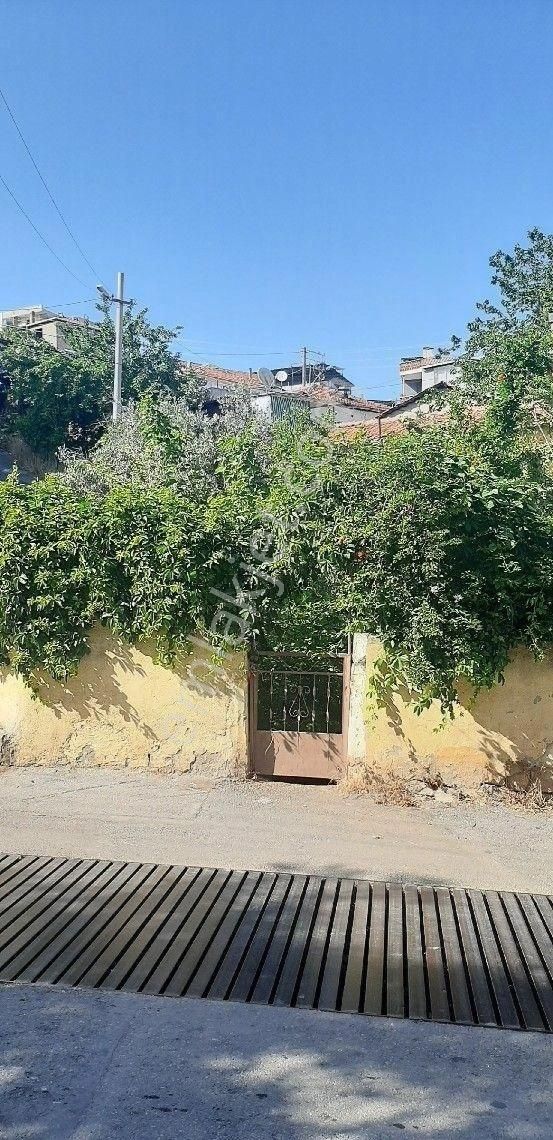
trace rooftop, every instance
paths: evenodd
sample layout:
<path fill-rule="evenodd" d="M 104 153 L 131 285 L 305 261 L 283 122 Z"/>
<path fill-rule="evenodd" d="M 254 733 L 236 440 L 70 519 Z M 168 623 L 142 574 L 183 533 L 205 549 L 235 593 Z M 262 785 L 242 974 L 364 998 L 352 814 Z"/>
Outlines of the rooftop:
<path fill-rule="evenodd" d="M 401 398 L 400 400 L 387 406 L 382 413 L 383 418 L 389 413 L 393 413 L 399 409 L 416 403 L 423 400 L 428 400 L 430 394 L 440 390 L 450 390 L 451 384 L 446 381 L 442 380 L 432 386 L 426 388 L 411 396 Z"/>
<path fill-rule="evenodd" d="M 456 357 L 445 355 L 436 355 L 432 357 L 420 355 L 416 357 L 405 357 L 401 359 L 399 367 L 400 373 L 425 368 L 432 368 L 453 363 L 455 362 Z"/>
<path fill-rule="evenodd" d="M 217 387 L 222 384 L 234 384 L 241 387 L 245 386 L 254 390 L 264 390 L 254 371 L 242 371 L 227 369 L 215 364 L 187 361 L 182 363 L 186 371 L 194 374 L 207 383 Z"/>
<path fill-rule="evenodd" d="M 342 393 L 329 389 L 322 385 L 309 385 L 297 390 L 318 402 L 335 404 L 360 410 L 372 411 L 378 415 L 382 413 L 393 405 L 393 401 L 381 400 L 371 400 Z"/>

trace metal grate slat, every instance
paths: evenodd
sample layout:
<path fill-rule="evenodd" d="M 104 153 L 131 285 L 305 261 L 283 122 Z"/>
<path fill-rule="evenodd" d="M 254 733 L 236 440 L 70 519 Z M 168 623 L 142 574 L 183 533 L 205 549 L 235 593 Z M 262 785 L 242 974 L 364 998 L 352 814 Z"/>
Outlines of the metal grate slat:
<path fill-rule="evenodd" d="M 553 1032 L 553 907 L 549 896 L 377 883 L 277 873 L 0 855 L 0 982 L 46 982 L 162 994 L 293 1006 L 534 1031 Z"/>
<path fill-rule="evenodd" d="M 216 972 L 210 984 L 207 997 L 223 999 L 227 996 L 233 984 L 256 928 L 260 921 L 272 889 L 276 880 L 276 875 L 269 873 L 264 873 L 255 891 L 251 905 L 247 909 L 237 929 L 227 950 L 219 964 Z"/>
<path fill-rule="evenodd" d="M 417 1019 L 427 1019 L 427 998 L 425 976 L 425 967 L 422 944 L 421 924 L 422 920 L 420 899 L 418 889 L 413 886 L 406 886 L 403 890 L 405 905 L 405 917 L 406 933 L 405 950 L 407 961 L 407 992 L 409 1017 Z"/>
<path fill-rule="evenodd" d="M 360 1009 L 368 925 L 370 904 L 370 884 L 366 882 L 361 882 L 354 885 L 355 896 L 345 976 L 340 1007 L 343 1012 L 357 1013 Z"/>
<path fill-rule="evenodd" d="M 468 986 L 462 947 L 458 935 L 450 892 L 445 888 L 437 888 L 436 893 L 436 900 L 438 913 L 440 921 L 441 935 L 455 1021 L 464 1024 L 471 1024 L 473 1020 L 473 1014 Z"/>
<path fill-rule="evenodd" d="M 178 937 L 166 943 L 164 953 L 149 978 L 141 988 L 141 992 L 156 994 L 164 992 L 167 985 L 201 929 L 204 922 L 232 873 L 227 871 L 219 870 L 214 873 L 205 872 L 203 881 L 198 881 L 198 895 L 181 928 Z"/>
<path fill-rule="evenodd" d="M 286 948 L 291 937 L 294 923 L 301 898 L 306 886 L 306 878 L 299 876 L 294 876 L 291 887 L 287 894 L 273 933 L 268 953 L 265 958 L 252 995 L 251 1000 L 255 1002 L 266 1003 L 270 1000 L 280 974 L 281 966 L 284 962 Z"/>
<path fill-rule="evenodd" d="M 85 922 L 81 923 L 79 914 L 76 921 L 68 923 L 67 937 L 63 946 L 58 946 L 58 952 L 53 956 L 48 952 L 47 957 L 48 961 L 40 975 L 36 975 L 30 980 L 39 980 L 55 983 L 62 977 L 67 969 L 78 959 L 80 960 L 97 935 L 102 932 L 109 920 L 112 901 L 137 873 L 139 869 L 139 864 L 122 864 L 113 879 L 108 876 L 107 882 L 100 883 L 98 905 L 93 907 Z"/>
<path fill-rule="evenodd" d="M 249 1000 L 251 992 L 256 983 L 266 955 L 268 951 L 278 916 L 291 880 L 289 875 L 278 875 L 275 882 L 268 902 L 251 942 L 238 974 L 229 995 L 232 1000 L 239 1001 Z"/>
<path fill-rule="evenodd" d="M 365 1013 L 377 1015 L 386 1012 L 383 1008 L 384 974 L 386 950 L 386 889 L 384 884 L 377 883 L 372 887 L 371 896 L 371 908 L 368 939 L 367 968 L 364 999 L 362 1008 Z"/>

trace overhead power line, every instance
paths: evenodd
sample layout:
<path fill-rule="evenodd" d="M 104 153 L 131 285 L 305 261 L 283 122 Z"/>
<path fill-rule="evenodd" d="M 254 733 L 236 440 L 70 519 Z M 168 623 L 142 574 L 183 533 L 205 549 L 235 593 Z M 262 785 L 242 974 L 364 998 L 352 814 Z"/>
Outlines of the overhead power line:
<path fill-rule="evenodd" d="M 69 307 L 74 307 L 94 302 L 97 302 L 97 297 L 89 297 L 77 301 L 53 303 L 49 302 L 45 302 L 45 308 L 53 310 L 62 310 Z"/>
<path fill-rule="evenodd" d="M 91 271 L 96 281 L 101 281 L 99 275 L 89 260 L 65 218 L 51 190 L 36 161 L 2 89 L 0 87 L 0 96 L 28 155 L 31 162 L 49 198 L 66 230 L 78 251 L 88 267 Z"/>
<path fill-rule="evenodd" d="M 86 283 L 72 271 L 69 267 L 59 256 L 55 251 L 41 232 L 36 226 L 23 207 L 1 174 L 0 175 L 0 181 L 20 211 L 36 234 L 60 265 L 85 288 L 87 288 Z"/>

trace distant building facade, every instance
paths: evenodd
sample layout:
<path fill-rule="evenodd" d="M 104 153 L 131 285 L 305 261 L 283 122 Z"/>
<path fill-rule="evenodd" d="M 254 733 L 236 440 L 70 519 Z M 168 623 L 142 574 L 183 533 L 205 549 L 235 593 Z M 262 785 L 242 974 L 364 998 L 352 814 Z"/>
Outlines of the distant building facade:
<path fill-rule="evenodd" d="M 88 324 L 83 317 L 67 317 L 62 314 L 51 311 L 41 305 L 37 305 L 8 310 L 0 310 L 0 329 L 11 326 L 26 331 L 37 340 L 43 340 L 62 353 L 71 352 L 66 336 L 67 327 L 84 327 Z"/>
<path fill-rule="evenodd" d="M 208 390 L 208 402 L 213 413 L 218 411 L 217 401 L 225 391 L 246 389 L 250 391 L 254 406 L 271 420 L 279 419 L 294 407 L 302 406 L 308 410 L 312 419 L 317 420 L 329 415 L 336 424 L 362 423 L 368 420 L 374 420 L 392 405 L 391 401 L 368 400 L 352 395 L 353 385 L 338 369 L 330 366 L 318 367 L 306 375 L 314 377 L 311 383 L 302 384 L 303 374 L 302 365 L 270 369 L 274 377 L 274 385 L 269 392 L 253 370 L 243 371 L 225 369 L 215 365 L 189 361 L 183 366 L 187 371 L 203 380 Z"/>
<path fill-rule="evenodd" d="M 420 356 L 411 358 L 403 358 L 400 363 L 401 395 L 402 400 L 417 396 L 426 390 L 442 383 L 450 386 L 454 381 L 459 371 L 457 359 L 452 356 L 440 356 L 433 347 L 423 347 Z"/>

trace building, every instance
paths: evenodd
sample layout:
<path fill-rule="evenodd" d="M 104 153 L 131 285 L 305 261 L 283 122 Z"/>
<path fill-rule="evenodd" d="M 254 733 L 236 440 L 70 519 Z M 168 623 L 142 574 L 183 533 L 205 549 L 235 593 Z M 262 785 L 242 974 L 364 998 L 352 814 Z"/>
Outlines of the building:
<path fill-rule="evenodd" d="M 68 317 L 50 310 L 41 305 L 8 310 L 0 310 L 0 329 L 11 326 L 19 329 L 23 329 L 36 339 L 45 341 L 58 351 L 66 353 L 71 351 L 65 334 L 68 327 L 86 327 L 88 322 L 82 317 Z"/>
<path fill-rule="evenodd" d="M 402 400 L 416 396 L 427 389 L 435 387 L 441 383 L 448 385 L 452 384 L 458 374 L 458 364 L 456 358 L 452 356 L 440 355 L 433 347 L 424 347 L 421 351 L 421 355 L 417 357 L 402 358 L 400 363 L 401 393 Z"/>
<path fill-rule="evenodd" d="M 391 401 L 371 400 L 351 395 L 345 392 L 328 389 L 319 386 L 306 390 L 310 402 L 312 419 L 319 419 L 331 412 L 335 423 L 341 425 L 363 423 L 369 420 L 376 420 L 386 411 L 393 406 Z"/>
<path fill-rule="evenodd" d="M 271 370 L 279 387 L 285 390 L 292 390 L 314 386 L 327 389 L 344 394 L 350 394 L 353 390 L 353 384 L 344 375 L 341 369 L 321 361 L 316 363 L 294 364 L 287 366 L 280 366 Z"/>
<path fill-rule="evenodd" d="M 435 404 L 430 399 L 430 392 L 447 392 L 452 386 L 451 381 L 439 380 L 414 394 L 406 396 L 383 411 L 380 416 L 381 421 L 388 421 L 399 419 L 415 418 L 419 416 L 425 416 L 431 413 Z"/>
<path fill-rule="evenodd" d="M 208 408 L 214 414 L 221 409 L 217 399 L 226 391 L 250 390 L 254 406 L 272 420 L 280 418 L 294 406 L 302 406 L 309 410 L 312 420 L 318 420 L 330 414 L 336 424 L 362 423 L 368 420 L 375 420 L 393 405 L 391 401 L 366 400 L 352 395 L 353 384 L 337 369 L 326 365 L 324 373 L 306 373 L 317 377 L 317 382 L 302 384 L 302 366 L 291 366 L 287 369 L 270 369 L 275 379 L 274 385 L 269 391 L 253 370 L 241 371 L 222 368 L 217 365 L 200 363 L 189 361 L 184 366 L 187 371 L 203 380 L 208 390 Z M 288 382 L 284 378 L 285 372 L 288 376 Z"/>

